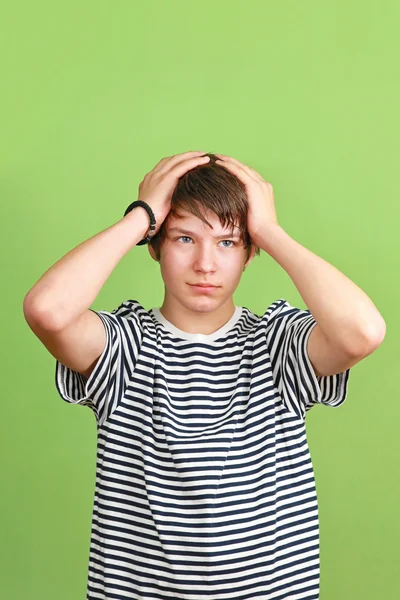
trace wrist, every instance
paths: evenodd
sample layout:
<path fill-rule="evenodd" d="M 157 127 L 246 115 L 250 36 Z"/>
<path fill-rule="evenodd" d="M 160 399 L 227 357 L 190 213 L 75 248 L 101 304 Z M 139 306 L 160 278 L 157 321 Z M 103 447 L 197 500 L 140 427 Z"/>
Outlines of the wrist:
<path fill-rule="evenodd" d="M 278 224 L 274 223 L 264 227 L 255 234 L 251 236 L 252 242 L 257 246 L 269 253 L 273 249 L 275 241 L 281 236 L 285 233 L 281 226 Z"/>
<path fill-rule="evenodd" d="M 122 219 L 127 220 L 133 224 L 134 224 L 135 232 L 138 231 L 143 235 L 140 239 L 143 239 L 147 234 L 150 228 L 150 220 L 149 216 L 147 212 L 144 208 L 140 206 L 136 206 Z"/>

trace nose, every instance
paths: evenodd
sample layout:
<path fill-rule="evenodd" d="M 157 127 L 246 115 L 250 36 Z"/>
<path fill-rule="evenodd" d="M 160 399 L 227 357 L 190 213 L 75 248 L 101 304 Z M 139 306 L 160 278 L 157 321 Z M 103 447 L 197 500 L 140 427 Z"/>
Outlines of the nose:
<path fill-rule="evenodd" d="M 199 272 L 203 272 L 205 273 L 212 272 L 216 270 L 216 251 L 212 248 L 206 245 L 197 248 L 196 254 L 194 258 L 194 269 Z"/>

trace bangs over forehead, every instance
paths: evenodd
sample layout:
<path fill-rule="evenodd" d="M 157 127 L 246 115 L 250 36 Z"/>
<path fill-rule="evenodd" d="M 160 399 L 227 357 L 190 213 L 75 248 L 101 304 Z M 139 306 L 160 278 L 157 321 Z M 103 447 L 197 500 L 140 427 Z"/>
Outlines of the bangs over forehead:
<path fill-rule="evenodd" d="M 199 218 L 190 211 L 182 212 L 171 210 L 168 217 L 168 221 L 166 224 L 166 230 L 168 233 L 177 232 L 188 234 L 193 234 L 196 232 L 200 235 L 204 230 L 204 226 L 199 226 L 198 222 Z M 217 238 L 221 238 L 227 235 L 234 237 L 241 237 L 242 233 L 239 222 L 227 228 L 219 218 L 220 228 L 215 222 L 218 215 L 209 211 L 203 211 L 203 217 L 203 219 L 200 219 L 203 224 L 208 223 L 206 230 L 209 226 L 211 235 Z M 214 221 L 214 225 L 210 222 Z"/>

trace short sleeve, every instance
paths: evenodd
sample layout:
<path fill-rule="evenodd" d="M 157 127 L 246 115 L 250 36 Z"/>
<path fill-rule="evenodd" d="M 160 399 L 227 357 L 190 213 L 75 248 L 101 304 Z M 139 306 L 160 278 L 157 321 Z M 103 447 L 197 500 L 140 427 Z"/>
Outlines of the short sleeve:
<path fill-rule="evenodd" d="M 268 315 L 266 333 L 268 350 L 270 355 L 274 381 L 285 405 L 289 411 L 294 412 L 304 420 L 307 412 L 316 404 L 320 403 L 332 407 L 339 407 L 346 399 L 350 369 L 331 375 L 317 377 L 307 352 L 308 339 L 312 330 L 318 324 L 310 311 L 299 309 L 290 305 L 286 300 L 282 299 L 274 303 L 266 314 Z"/>
<path fill-rule="evenodd" d="M 111 312 L 103 310 L 99 311 L 91 310 L 102 320 L 106 334 L 106 345 L 88 380 L 84 375 L 65 366 L 57 360 L 55 378 L 57 391 L 66 402 L 90 407 L 95 414 L 98 425 L 103 424 L 111 415 L 119 404 L 125 393 L 128 384 L 134 371 L 142 340 L 143 334 L 142 322 L 137 310 L 133 310 L 135 301 L 127 301 Z"/>

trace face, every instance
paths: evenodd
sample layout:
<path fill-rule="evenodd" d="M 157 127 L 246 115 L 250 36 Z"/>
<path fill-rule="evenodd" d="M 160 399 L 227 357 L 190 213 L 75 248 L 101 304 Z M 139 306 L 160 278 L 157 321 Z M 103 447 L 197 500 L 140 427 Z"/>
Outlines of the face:
<path fill-rule="evenodd" d="M 246 261 L 247 252 L 237 230 L 230 236 L 230 229 L 224 229 L 215 213 L 207 212 L 205 216 L 212 228 L 193 214 L 182 210 L 178 213 L 183 217 L 178 219 L 172 212 L 168 216 L 165 237 L 161 245 L 160 258 L 160 267 L 165 286 L 165 295 L 164 304 L 172 311 L 185 310 L 191 312 L 211 312 L 234 306 L 232 296 L 238 285 L 245 266 L 249 264 L 254 256 L 254 246 L 248 260 Z M 211 291 L 198 289 L 192 286 L 200 283 L 208 283 L 215 286 Z M 148 245 L 151 256 L 157 260 L 153 249 Z"/>

